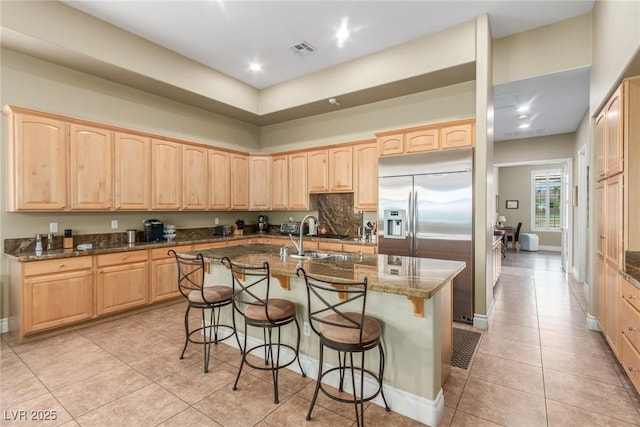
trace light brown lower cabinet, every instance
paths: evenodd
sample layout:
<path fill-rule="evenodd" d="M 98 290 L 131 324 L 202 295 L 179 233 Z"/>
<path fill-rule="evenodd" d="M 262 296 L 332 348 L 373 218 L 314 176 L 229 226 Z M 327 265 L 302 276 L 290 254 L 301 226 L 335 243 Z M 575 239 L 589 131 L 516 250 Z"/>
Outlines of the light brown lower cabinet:
<path fill-rule="evenodd" d="M 96 312 L 98 316 L 121 311 L 144 305 L 149 302 L 149 275 L 148 250 L 142 250 L 101 255 L 97 255 L 97 278 L 96 289 L 97 295 Z"/>
<path fill-rule="evenodd" d="M 151 249 L 151 302 L 161 301 L 177 297 L 180 293 L 177 284 L 177 270 L 175 257 L 168 254 L 169 250 L 174 250 L 178 252 L 185 250 L 184 246 L 176 246 L 172 247 Z"/>
<path fill-rule="evenodd" d="M 619 290 L 620 294 L 619 303 L 619 340 L 620 344 L 619 351 L 617 355 L 624 369 L 629 376 L 636 389 L 640 392 L 640 290 L 627 281 L 623 277 L 619 276 Z"/>
<path fill-rule="evenodd" d="M 81 257 L 71 260 L 59 260 L 43 261 L 41 265 L 23 265 L 22 297 L 21 306 L 15 314 L 10 311 L 12 319 L 16 317 L 21 318 L 23 334 L 33 333 L 67 325 L 89 319 L 93 317 L 94 297 L 92 261 L 91 257 Z"/>

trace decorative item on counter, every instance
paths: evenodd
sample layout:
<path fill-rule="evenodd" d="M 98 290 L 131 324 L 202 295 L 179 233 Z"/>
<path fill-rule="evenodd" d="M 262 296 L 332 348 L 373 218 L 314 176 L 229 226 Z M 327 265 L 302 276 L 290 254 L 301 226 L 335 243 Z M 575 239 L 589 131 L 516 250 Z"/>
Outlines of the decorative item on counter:
<path fill-rule="evenodd" d="M 286 261 L 288 259 L 289 253 L 289 247 L 285 246 L 284 246 L 280 248 L 280 257 L 281 259 Z"/>
<path fill-rule="evenodd" d="M 325 226 L 321 226 L 318 230 L 318 234 L 322 235 L 326 235 L 328 231 L 326 227 Z"/>
<path fill-rule="evenodd" d="M 73 249 L 74 245 L 73 241 L 72 230 L 70 229 L 65 229 L 64 231 L 63 246 L 64 249 Z"/>
<path fill-rule="evenodd" d="M 128 229 L 126 230 L 127 236 L 127 243 L 131 245 L 136 243 L 137 230 L 135 229 Z"/>
<path fill-rule="evenodd" d="M 42 242 L 42 235 L 40 234 L 36 234 L 36 243 L 35 250 L 36 256 L 41 256 L 43 251 Z"/>
<path fill-rule="evenodd" d="M 171 224 L 168 224 L 164 226 L 164 238 L 169 242 L 173 241 L 175 238 L 176 234 L 175 229 L 175 225 Z"/>
<path fill-rule="evenodd" d="M 53 234 L 51 233 L 49 233 L 47 237 L 47 250 L 52 250 L 53 248 Z"/>
<path fill-rule="evenodd" d="M 234 234 L 239 235 L 243 235 L 243 229 L 245 224 L 243 219 L 237 219 L 235 223 L 236 227 L 237 227 L 235 231 L 234 229 Z"/>

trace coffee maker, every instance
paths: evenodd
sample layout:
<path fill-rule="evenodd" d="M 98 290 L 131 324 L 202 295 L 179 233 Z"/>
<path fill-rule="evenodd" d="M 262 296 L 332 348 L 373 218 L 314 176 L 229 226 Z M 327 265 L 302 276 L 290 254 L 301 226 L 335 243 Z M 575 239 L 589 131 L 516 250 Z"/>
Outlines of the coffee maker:
<path fill-rule="evenodd" d="M 156 219 L 148 219 L 143 221 L 144 233 L 144 242 L 158 242 L 162 240 L 164 232 L 164 224 L 160 221 Z"/>
<path fill-rule="evenodd" d="M 261 233 L 266 233 L 268 230 L 268 220 L 267 216 L 263 215 L 259 215 L 258 220 L 258 232 Z"/>

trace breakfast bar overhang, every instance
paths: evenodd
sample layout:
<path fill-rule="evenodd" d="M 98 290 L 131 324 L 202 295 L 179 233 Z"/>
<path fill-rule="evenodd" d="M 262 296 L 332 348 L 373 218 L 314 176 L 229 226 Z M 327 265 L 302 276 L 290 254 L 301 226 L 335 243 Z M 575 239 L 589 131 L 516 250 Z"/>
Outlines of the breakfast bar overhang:
<path fill-rule="evenodd" d="M 382 324 L 382 337 L 386 360 L 384 379 L 385 393 L 392 410 L 429 425 L 437 425 L 444 411 L 444 398 L 442 386 L 449 372 L 452 347 L 452 281 L 465 267 L 465 262 L 388 255 L 319 253 L 302 260 L 290 257 L 280 257 L 280 246 L 261 244 L 247 245 L 185 252 L 190 255 L 202 254 L 209 267 L 205 284 L 231 284 L 231 275 L 220 262 L 225 255 L 237 263 L 256 265 L 268 262 L 273 280 L 271 289 L 273 298 L 285 297 L 295 302 L 298 317 L 301 323 L 307 321 L 305 280 L 297 276 L 296 271 L 300 266 L 309 274 L 320 278 L 359 281 L 366 276 L 368 280 L 367 314 L 376 317 Z M 318 370 L 318 338 L 313 334 L 302 336 L 300 349 L 303 366 L 309 377 L 316 378 Z M 295 332 L 291 330 L 284 340 L 293 340 Z M 366 364 L 376 365 L 376 357 L 370 357 Z M 257 336 L 250 339 L 262 340 Z M 215 365 L 212 369 L 215 376 Z"/>

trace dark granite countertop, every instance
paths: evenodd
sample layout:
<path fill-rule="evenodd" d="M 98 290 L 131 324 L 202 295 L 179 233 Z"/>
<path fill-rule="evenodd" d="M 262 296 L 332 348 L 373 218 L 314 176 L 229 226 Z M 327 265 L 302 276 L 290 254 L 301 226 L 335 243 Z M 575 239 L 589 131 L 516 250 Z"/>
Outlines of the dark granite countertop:
<path fill-rule="evenodd" d="M 307 273 L 320 278 L 359 281 L 365 276 L 368 278 L 369 290 L 426 299 L 430 298 L 465 268 L 465 262 L 398 256 L 366 254 L 351 254 L 341 253 L 335 258 L 301 260 L 290 257 L 282 259 L 279 254 L 280 247 L 276 245 L 250 244 L 239 246 L 186 252 L 194 256 L 201 252 L 207 262 L 218 263 L 226 256 L 239 263 L 253 265 L 269 262 L 271 275 L 298 278 L 296 271 L 298 267 L 303 267 Z"/>
<path fill-rule="evenodd" d="M 61 249 L 62 241 L 60 237 L 56 237 L 53 250 L 43 250 L 41 255 L 36 255 L 34 238 L 22 239 L 6 239 L 4 247 L 4 254 L 10 258 L 22 262 L 39 261 L 43 260 L 102 254 L 148 249 L 207 243 L 214 243 L 224 241 L 230 241 L 248 238 L 275 238 L 282 239 L 287 245 L 291 244 L 289 237 L 278 233 L 254 233 L 241 235 L 221 236 L 215 236 L 206 229 L 197 229 L 197 231 L 179 230 L 174 240 L 170 242 L 165 241 L 159 242 L 138 242 L 134 244 L 127 244 L 122 233 L 85 235 L 77 237 L 73 249 Z M 306 241 L 331 241 L 339 243 L 367 246 L 375 246 L 374 243 L 356 241 L 352 239 L 330 239 L 305 236 Z M 77 250 L 77 245 L 82 243 L 92 243 L 92 250 Z"/>

